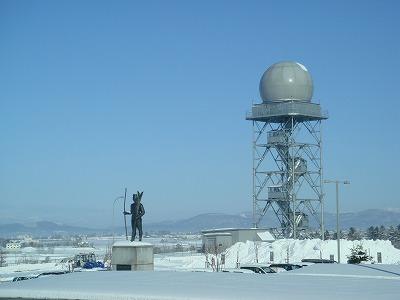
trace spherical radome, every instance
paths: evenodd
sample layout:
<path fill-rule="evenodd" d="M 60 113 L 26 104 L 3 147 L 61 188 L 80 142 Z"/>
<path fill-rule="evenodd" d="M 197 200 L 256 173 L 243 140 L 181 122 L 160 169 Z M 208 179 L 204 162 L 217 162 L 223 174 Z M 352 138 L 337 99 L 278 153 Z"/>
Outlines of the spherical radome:
<path fill-rule="evenodd" d="M 279 62 L 269 67 L 264 73 L 260 81 L 259 89 L 260 95 L 264 102 L 275 101 L 288 101 L 292 100 L 305 101 L 310 101 L 313 94 L 313 84 L 311 76 L 307 69 L 302 64 L 291 61 L 285 61 L 283 62 Z"/>

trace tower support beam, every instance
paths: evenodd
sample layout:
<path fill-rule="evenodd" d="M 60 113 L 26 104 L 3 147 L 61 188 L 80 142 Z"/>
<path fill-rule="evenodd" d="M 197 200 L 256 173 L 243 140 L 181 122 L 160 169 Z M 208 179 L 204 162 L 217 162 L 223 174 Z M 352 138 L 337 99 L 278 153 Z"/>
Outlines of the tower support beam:
<path fill-rule="evenodd" d="M 284 103 L 279 103 L 279 113 L 274 112 L 274 104 L 257 104 L 253 106 L 252 113 L 247 115 L 247 119 L 253 122 L 253 203 L 253 224 L 255 228 L 260 227 L 268 221 L 274 221 L 267 225 L 274 226 L 279 236 L 284 237 L 299 238 L 312 228 L 320 230 L 322 237 L 324 233 L 323 216 L 323 191 L 322 146 L 321 121 L 327 118 L 327 115 L 321 112 L 319 105 L 311 103 L 302 103 L 300 111 L 296 114 L 288 114 L 285 105 L 293 109 L 293 103 L 289 101 Z M 265 220 L 266 215 L 274 220 Z M 312 114 L 307 115 L 306 111 L 312 111 Z"/>

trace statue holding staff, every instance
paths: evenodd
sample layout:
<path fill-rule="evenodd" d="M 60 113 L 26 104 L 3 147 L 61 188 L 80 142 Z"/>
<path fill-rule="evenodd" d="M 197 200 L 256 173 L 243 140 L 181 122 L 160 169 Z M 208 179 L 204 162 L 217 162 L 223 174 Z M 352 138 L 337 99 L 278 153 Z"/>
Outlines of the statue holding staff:
<path fill-rule="evenodd" d="M 142 218 L 145 213 L 145 210 L 143 205 L 141 202 L 143 192 L 136 191 L 138 192 L 132 196 L 133 203 L 132 203 L 130 208 L 130 212 L 124 211 L 124 215 L 131 215 L 131 222 L 132 230 L 131 241 L 134 241 L 136 237 L 136 229 L 138 230 L 139 236 L 139 241 L 143 240 L 142 239 L 143 234 L 142 223 Z"/>

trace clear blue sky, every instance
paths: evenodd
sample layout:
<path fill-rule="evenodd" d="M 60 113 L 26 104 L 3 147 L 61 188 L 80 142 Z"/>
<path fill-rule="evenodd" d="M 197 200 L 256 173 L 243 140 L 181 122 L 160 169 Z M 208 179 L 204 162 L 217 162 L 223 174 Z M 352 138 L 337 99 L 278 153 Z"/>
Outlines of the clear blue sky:
<path fill-rule="evenodd" d="M 251 123 L 245 120 L 245 112 L 250 109 L 252 101 L 259 102 L 258 85 L 260 77 L 269 65 L 282 60 L 296 60 L 308 67 L 314 79 L 314 100 L 330 112 L 330 119 L 324 123 L 324 154 L 326 178 L 350 179 L 352 185 L 341 188 L 343 211 L 400 207 L 398 187 L 400 163 L 399 121 L 400 117 L 399 71 L 400 67 L 400 6 L 398 1 L 62 1 L 0 1 L 0 218 L 3 222 L 13 220 L 49 220 L 81 225 L 111 225 L 112 200 L 121 194 L 126 185 L 130 194 L 136 189 L 144 189 L 143 202 L 147 210 L 146 221 L 177 219 L 207 212 L 237 213 L 251 210 Z M 334 211 L 334 188 L 327 186 L 326 209 Z"/>

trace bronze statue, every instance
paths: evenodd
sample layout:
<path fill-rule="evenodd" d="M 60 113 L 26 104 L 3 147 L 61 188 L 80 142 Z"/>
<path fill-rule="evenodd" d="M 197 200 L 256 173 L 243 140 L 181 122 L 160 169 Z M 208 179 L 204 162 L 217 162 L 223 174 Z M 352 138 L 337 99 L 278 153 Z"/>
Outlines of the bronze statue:
<path fill-rule="evenodd" d="M 130 212 L 128 212 L 124 211 L 124 215 L 131 215 L 131 222 L 132 230 L 131 241 L 134 241 L 136 237 L 136 229 L 138 230 L 139 234 L 139 241 L 143 240 L 142 239 L 143 234 L 142 225 L 142 218 L 145 213 L 145 210 L 143 205 L 141 202 L 143 192 L 138 192 L 132 196 L 133 203 L 132 203 L 130 208 Z"/>

